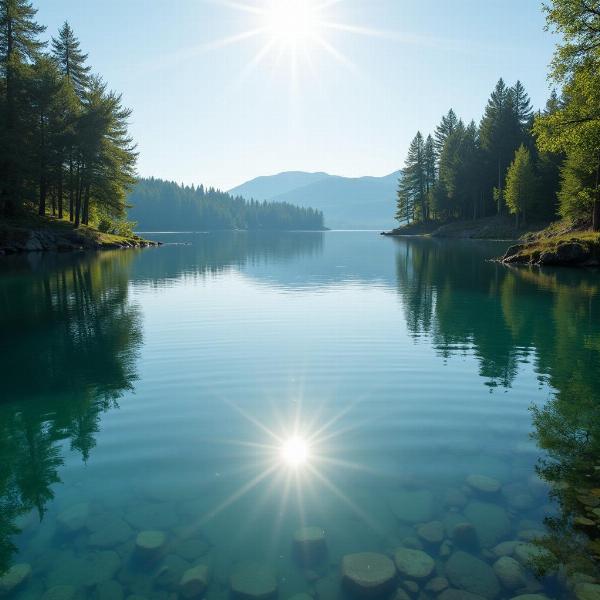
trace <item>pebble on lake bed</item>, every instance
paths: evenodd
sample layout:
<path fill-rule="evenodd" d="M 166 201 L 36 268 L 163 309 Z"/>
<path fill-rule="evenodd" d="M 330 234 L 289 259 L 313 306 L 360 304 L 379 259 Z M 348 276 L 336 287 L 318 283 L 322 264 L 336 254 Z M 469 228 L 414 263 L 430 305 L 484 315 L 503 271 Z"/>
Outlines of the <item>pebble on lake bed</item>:
<path fill-rule="evenodd" d="M 522 567 L 518 561 L 508 556 L 503 556 L 496 561 L 493 565 L 493 570 L 503 586 L 509 590 L 516 590 L 525 587 L 527 581 Z"/>
<path fill-rule="evenodd" d="M 440 544 L 444 538 L 444 524 L 440 521 L 433 521 L 417 526 L 417 533 L 420 538 L 427 543 L 432 544 Z"/>
<path fill-rule="evenodd" d="M 501 485 L 499 481 L 490 477 L 483 475 L 472 474 L 465 479 L 471 489 L 482 494 L 495 494 L 500 491 Z"/>
<path fill-rule="evenodd" d="M 210 574 L 209 567 L 205 565 L 197 565 L 183 573 L 179 586 L 181 596 L 186 599 L 192 599 L 201 598 L 208 586 L 210 579 Z"/>
<path fill-rule="evenodd" d="M 141 560 L 146 561 L 154 561 L 159 559 L 166 544 L 167 537 L 165 533 L 161 531 L 148 530 L 140 532 L 136 538 L 135 549 L 136 557 Z"/>
<path fill-rule="evenodd" d="M 304 566 L 311 566 L 316 565 L 324 560 L 327 555 L 327 549 L 325 531 L 319 527 L 312 526 L 310 527 L 304 527 L 297 530 L 294 535 L 293 542 L 293 552 L 296 559 Z"/>
<path fill-rule="evenodd" d="M 492 568 L 486 563 L 477 557 L 462 551 L 458 551 L 452 554 L 446 565 L 446 575 L 450 581 L 455 587 L 488 599 L 494 599 L 500 594 L 500 585 L 497 577 Z"/>
<path fill-rule="evenodd" d="M 9 595 L 24 583 L 31 575 L 32 569 L 30 565 L 26 563 L 21 563 L 12 566 L 5 574 L 0 577 L 0 597 Z"/>
<path fill-rule="evenodd" d="M 269 567 L 261 564 L 253 563 L 243 563 L 236 567 L 230 578 L 230 587 L 233 598 L 240 600 L 268 600 L 277 596 L 277 583 L 275 575 Z"/>
<path fill-rule="evenodd" d="M 368 552 L 347 555 L 343 557 L 341 569 L 343 586 L 352 593 L 360 597 L 370 598 L 380 596 L 390 592 L 393 588 L 396 572 L 395 564 L 386 555 Z"/>
<path fill-rule="evenodd" d="M 409 578 L 418 580 L 425 579 L 430 576 L 435 566 L 434 560 L 427 554 L 423 551 L 405 548 L 399 548 L 394 555 L 394 559 L 398 572 L 402 575 Z"/>
<path fill-rule="evenodd" d="M 88 502 L 84 502 L 73 505 L 59 514 L 57 518 L 57 522 L 62 531 L 68 534 L 76 533 L 84 528 L 89 517 L 90 511 L 90 506 Z"/>

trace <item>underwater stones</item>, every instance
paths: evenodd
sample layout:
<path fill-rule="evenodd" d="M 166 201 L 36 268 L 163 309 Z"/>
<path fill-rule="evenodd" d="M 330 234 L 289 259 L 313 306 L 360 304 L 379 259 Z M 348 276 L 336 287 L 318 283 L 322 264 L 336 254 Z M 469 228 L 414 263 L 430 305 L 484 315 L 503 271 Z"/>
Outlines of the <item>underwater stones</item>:
<path fill-rule="evenodd" d="M 109 580 L 98 585 L 96 589 L 96 594 L 97 600 L 123 600 L 124 596 L 123 588 L 120 583 L 114 580 Z"/>
<path fill-rule="evenodd" d="M 488 600 L 480 595 L 468 592 L 464 590 L 451 589 L 447 589 L 438 596 L 438 600 Z"/>
<path fill-rule="evenodd" d="M 577 600 L 600 600 L 600 584 L 591 583 L 585 582 L 581 582 L 576 585 L 574 590 L 575 596 Z"/>
<path fill-rule="evenodd" d="M 327 549 L 325 531 L 319 527 L 311 526 L 300 528 L 294 533 L 293 542 L 293 552 L 296 559 L 304 566 L 310 566 L 318 564 L 326 558 L 327 554 Z"/>
<path fill-rule="evenodd" d="M 437 594 L 443 591 L 449 587 L 449 581 L 444 577 L 435 577 L 429 581 L 425 587 L 426 591 L 435 593 Z"/>
<path fill-rule="evenodd" d="M 289 598 L 289 600 L 315 600 L 312 596 L 307 593 L 298 593 Z"/>
<path fill-rule="evenodd" d="M 507 484 L 502 487 L 502 494 L 511 508 L 522 511 L 527 510 L 533 507 L 535 503 L 534 497 L 530 492 L 527 486 L 517 483 L 510 483 L 512 484 Z"/>
<path fill-rule="evenodd" d="M 103 551 L 94 551 L 82 556 L 76 556 L 69 552 L 59 553 L 47 577 L 47 583 L 49 587 L 55 586 L 72 585 L 90 587 L 108 580 L 113 579 L 121 563 L 120 558 L 116 552 L 107 550 Z"/>
<path fill-rule="evenodd" d="M 104 515 L 88 519 L 87 526 L 92 532 L 89 538 L 89 545 L 100 548 L 111 548 L 125 542 L 132 536 L 133 532 L 130 526 L 121 518 L 110 515 Z"/>
<path fill-rule="evenodd" d="M 343 556 L 341 568 L 342 581 L 347 590 L 361 597 L 376 597 L 389 592 L 393 587 L 396 574 L 396 569 L 393 562 L 386 555 L 368 552 L 360 553 Z"/>
<path fill-rule="evenodd" d="M 479 548 L 479 539 L 474 525 L 467 522 L 462 522 L 455 525 L 452 530 L 451 535 L 452 540 L 455 546 L 464 550 L 477 551 Z"/>
<path fill-rule="evenodd" d="M 412 579 L 424 579 L 430 576 L 435 566 L 435 562 L 429 555 L 422 551 L 406 548 L 399 548 L 394 555 L 394 561 L 398 572 L 402 575 Z"/>
<path fill-rule="evenodd" d="M 237 599 L 242 600 L 267 600 L 277 595 L 277 582 L 274 574 L 270 568 L 264 565 L 256 563 L 244 563 L 237 566 L 230 578 L 230 585 L 232 596 Z"/>
<path fill-rule="evenodd" d="M 501 485 L 499 481 L 493 478 L 483 475 L 473 474 L 466 477 L 466 482 L 473 491 L 486 495 L 495 494 L 500 491 Z"/>
<path fill-rule="evenodd" d="M 523 587 L 527 584 L 523 569 L 519 562 L 508 556 L 503 556 L 496 561 L 493 565 L 493 569 L 496 575 L 504 587 L 509 590 L 515 590 Z"/>
<path fill-rule="evenodd" d="M 72 600 L 75 598 L 77 591 L 75 587 L 71 585 L 58 585 L 60 586 L 55 586 L 46 591 L 44 595 L 42 596 L 42 600 Z"/>
<path fill-rule="evenodd" d="M 30 565 L 26 563 L 20 563 L 12 566 L 4 575 L 0 576 L 0 597 L 9 595 L 16 590 L 28 580 L 31 575 L 32 569 Z"/>
<path fill-rule="evenodd" d="M 512 540 L 499 543 L 492 549 L 493 554 L 497 557 L 508 556 L 512 555 L 517 545 L 523 542 L 516 540 Z"/>
<path fill-rule="evenodd" d="M 417 531 L 418 536 L 427 543 L 432 544 L 438 544 L 442 542 L 444 538 L 444 530 L 445 532 L 444 524 L 440 521 L 431 521 L 418 526 Z"/>
<path fill-rule="evenodd" d="M 532 543 L 524 543 L 516 544 L 514 551 L 514 557 L 524 566 L 529 566 L 531 562 L 542 558 L 546 558 L 550 556 L 550 552 L 544 548 Z"/>
<path fill-rule="evenodd" d="M 125 512 L 124 519 L 134 528 L 138 530 L 171 530 L 177 525 L 178 519 L 172 503 L 149 503 L 129 509 Z"/>
<path fill-rule="evenodd" d="M 434 501 L 433 494 L 427 490 L 409 490 L 394 493 L 389 496 L 389 506 L 394 515 L 401 521 L 415 524 L 431 520 L 434 510 Z"/>
<path fill-rule="evenodd" d="M 316 595 L 319 600 L 333 600 L 338 597 L 340 585 L 338 580 L 331 577 L 325 577 L 318 579 L 315 583 L 315 589 Z"/>
<path fill-rule="evenodd" d="M 173 551 L 178 555 L 187 560 L 193 561 L 207 554 L 210 550 L 210 545 L 205 540 L 197 538 L 192 539 L 184 539 L 176 542 L 173 547 Z"/>
<path fill-rule="evenodd" d="M 492 503 L 477 501 L 471 501 L 465 509 L 465 516 L 474 526 L 481 544 L 485 547 L 491 547 L 497 544 L 500 540 L 505 539 L 510 531 L 510 521 L 506 512 L 501 506 Z"/>
<path fill-rule="evenodd" d="M 166 556 L 159 569 L 156 575 L 156 581 L 159 586 L 169 586 L 177 584 L 181 579 L 185 571 L 191 568 L 191 564 L 180 557 L 171 553 L 170 555 Z"/>
<path fill-rule="evenodd" d="M 204 593 L 210 581 L 210 573 L 208 565 L 197 565 L 184 572 L 179 583 L 179 589 L 181 597 L 188 599 L 200 598 Z"/>
<path fill-rule="evenodd" d="M 57 522 L 61 531 L 68 534 L 73 534 L 83 529 L 86 525 L 90 512 L 90 507 L 87 502 L 83 502 L 74 505 L 68 508 L 57 516 Z"/>
<path fill-rule="evenodd" d="M 167 537 L 164 532 L 156 530 L 147 530 L 139 533 L 136 538 L 135 545 L 135 554 L 137 559 L 148 562 L 155 561 L 159 559 L 166 544 Z"/>
<path fill-rule="evenodd" d="M 521 594 L 510 599 L 513 600 L 549 600 L 549 599 L 546 595 L 540 594 Z"/>
<path fill-rule="evenodd" d="M 457 551 L 451 555 L 446 565 L 446 574 L 451 583 L 456 587 L 471 593 L 479 595 L 489 599 L 496 598 L 500 592 L 500 584 L 493 569 L 486 563 L 474 556 L 462 551 Z"/>

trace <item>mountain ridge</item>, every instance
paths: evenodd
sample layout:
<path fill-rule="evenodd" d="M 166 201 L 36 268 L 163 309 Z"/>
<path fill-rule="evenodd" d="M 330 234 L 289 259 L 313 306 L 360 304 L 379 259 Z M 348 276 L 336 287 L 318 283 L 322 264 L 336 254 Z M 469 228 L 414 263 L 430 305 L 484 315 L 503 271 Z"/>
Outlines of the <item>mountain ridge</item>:
<path fill-rule="evenodd" d="M 311 207 L 323 212 L 326 226 L 333 229 L 385 229 L 393 223 L 397 183 L 400 176 L 399 171 L 380 177 L 374 176 L 348 177 L 333 175 L 323 172 L 285 171 L 274 175 L 257 177 L 230 190 L 229 193 L 241 196 L 247 199 L 264 200 L 290 203 L 302 207 Z"/>

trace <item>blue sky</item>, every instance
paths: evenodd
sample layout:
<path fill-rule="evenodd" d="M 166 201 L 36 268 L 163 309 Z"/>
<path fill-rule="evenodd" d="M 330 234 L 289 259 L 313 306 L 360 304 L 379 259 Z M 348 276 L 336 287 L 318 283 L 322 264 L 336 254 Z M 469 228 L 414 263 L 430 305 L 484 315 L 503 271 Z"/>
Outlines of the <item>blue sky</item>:
<path fill-rule="evenodd" d="M 233 6 L 243 3 L 262 10 L 284 0 L 111 0 L 93 1 L 71 0 L 33 1 L 39 9 L 38 18 L 53 36 L 64 19 L 69 19 L 94 67 L 134 110 L 131 129 L 140 149 L 139 173 L 189 183 L 202 183 L 227 189 L 253 177 L 289 170 L 325 171 L 345 176 L 384 175 L 401 167 L 410 141 L 418 129 L 430 133 L 450 106 L 466 120 L 479 119 L 489 93 L 501 75 L 510 84 L 518 78 L 524 83 L 536 107 L 543 106 L 548 95 L 547 69 L 556 39 L 545 31 L 539 0 L 336 0 L 318 13 L 317 32 L 324 44 L 302 37 L 297 44 L 302 48 L 293 78 L 288 22 L 280 39 L 269 13 L 260 14 Z M 221 41 L 263 28 L 268 30 L 230 44 Z M 269 44 L 270 52 L 259 53 Z"/>

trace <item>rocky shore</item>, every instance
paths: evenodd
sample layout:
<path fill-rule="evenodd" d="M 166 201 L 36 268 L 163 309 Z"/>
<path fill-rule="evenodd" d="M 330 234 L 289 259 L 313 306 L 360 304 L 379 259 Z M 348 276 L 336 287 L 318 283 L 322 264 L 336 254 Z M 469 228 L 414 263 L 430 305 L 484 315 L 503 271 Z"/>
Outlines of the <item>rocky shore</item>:
<path fill-rule="evenodd" d="M 149 247 L 161 245 L 159 243 L 146 240 L 136 235 L 128 236 L 121 236 L 101 232 L 89 227 L 81 227 L 76 229 L 68 223 L 58 222 L 60 223 L 37 224 L 33 227 L 0 223 L 0 256 L 31 252 L 54 251 L 70 251 Z"/>
<path fill-rule="evenodd" d="M 539 266 L 595 267 L 600 265 L 600 235 L 596 239 L 572 237 L 573 238 L 551 241 L 537 241 L 518 244 L 511 246 L 500 260 L 503 264 L 525 264 Z"/>

